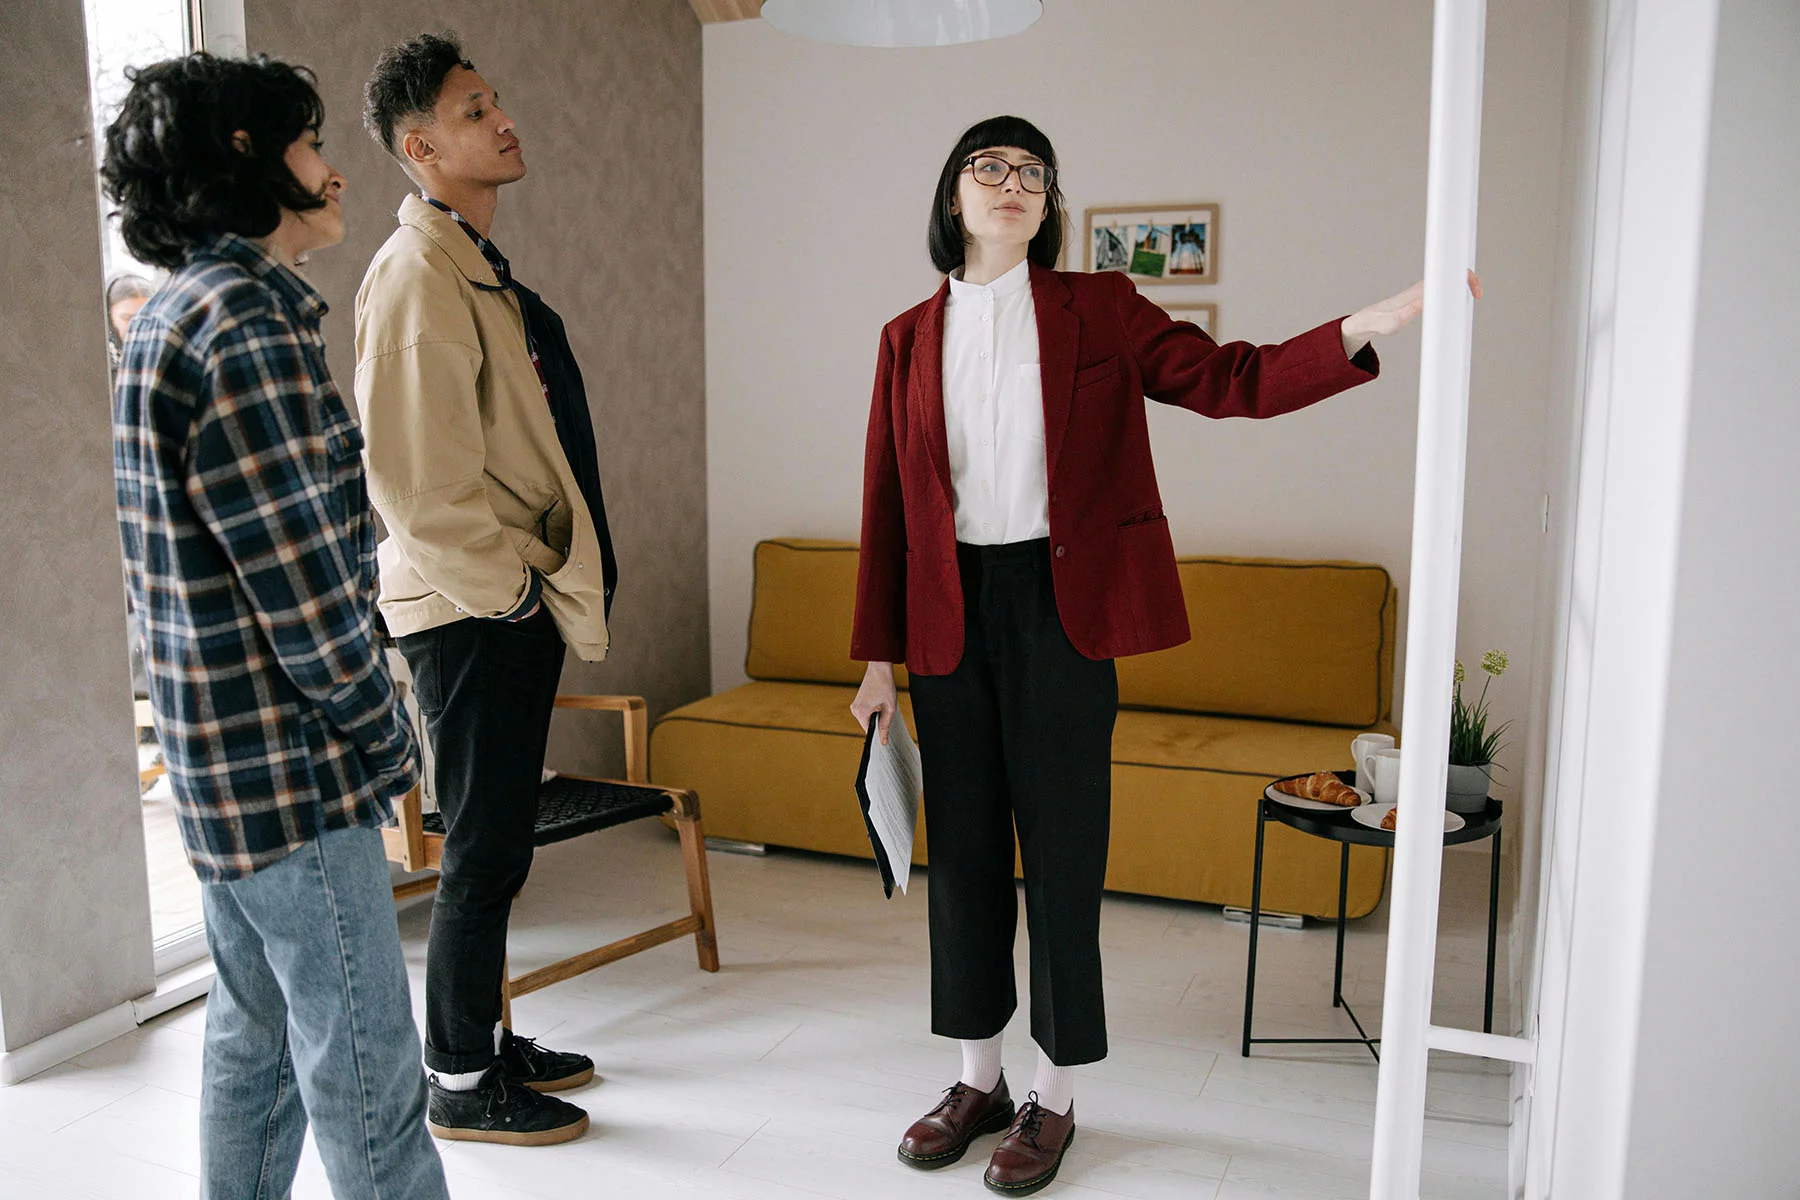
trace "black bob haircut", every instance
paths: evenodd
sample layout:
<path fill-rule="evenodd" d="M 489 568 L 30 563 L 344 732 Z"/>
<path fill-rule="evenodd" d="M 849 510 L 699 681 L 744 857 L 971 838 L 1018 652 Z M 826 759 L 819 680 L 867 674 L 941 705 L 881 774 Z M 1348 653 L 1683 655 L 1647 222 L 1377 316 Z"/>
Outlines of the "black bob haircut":
<path fill-rule="evenodd" d="M 387 48 L 380 55 L 364 88 L 363 123 L 370 136 L 393 156 L 404 161 L 393 139 L 399 123 L 410 117 L 432 115 L 448 74 L 457 67 L 473 70 L 453 32 L 447 31 L 441 35 L 427 33 Z"/>
<path fill-rule="evenodd" d="M 222 232 L 262 238 L 279 227 L 283 209 L 304 213 L 324 207 L 324 196 L 305 189 L 284 163 L 288 147 L 303 134 L 320 127 L 324 110 L 310 70 L 265 58 L 223 58 L 199 52 L 126 72 L 132 85 L 118 116 L 107 129 L 101 175 L 107 199 L 117 205 L 123 238 L 131 253 L 141 261 L 172 270 L 184 265 L 193 249 Z M 248 145 L 241 148 L 233 141 L 237 130 L 248 134 Z"/>
<path fill-rule="evenodd" d="M 1046 136 L 1031 123 L 1017 116 L 997 116 L 980 122 L 964 132 L 946 161 L 940 178 L 928 230 L 928 249 L 934 265 L 941 273 L 950 274 L 965 264 L 966 240 L 961 220 L 951 210 L 957 194 L 958 181 L 966 160 L 979 150 L 998 147 L 1016 147 L 1042 160 L 1053 172 L 1043 222 L 1028 246 L 1028 259 L 1039 266 L 1054 270 L 1060 258 L 1064 239 L 1065 213 L 1054 149 Z"/>

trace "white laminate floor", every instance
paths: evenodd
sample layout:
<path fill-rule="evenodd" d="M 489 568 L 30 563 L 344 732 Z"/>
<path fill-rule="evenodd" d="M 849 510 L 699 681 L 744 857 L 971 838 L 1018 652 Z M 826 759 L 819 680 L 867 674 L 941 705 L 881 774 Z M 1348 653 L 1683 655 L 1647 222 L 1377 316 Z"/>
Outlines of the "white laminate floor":
<path fill-rule="evenodd" d="M 913 895 L 884 901 L 871 864 L 775 852 L 766 858 L 710 856 L 724 970 L 713 976 L 696 970 L 691 939 L 664 946 L 517 1001 L 518 1031 L 595 1057 L 603 1082 L 564 1095 L 592 1111 L 594 1128 L 581 1142 L 541 1150 L 446 1144 L 443 1159 L 458 1200 L 886 1198 L 981 1196 L 988 1138 L 953 1168 L 924 1174 L 898 1164 L 893 1148 L 901 1132 L 956 1077 L 957 1048 L 929 1035 L 924 876 L 915 873 Z M 1046 1197 L 1324 1200 L 1365 1197 L 1377 1070 L 1361 1047 L 1263 1047 L 1248 1061 L 1239 1055 L 1247 929 L 1206 906 L 1109 896 L 1104 921 L 1111 1058 L 1078 1071 L 1076 1143 Z M 197 1104 L 204 1010 L 198 1001 L 60 1068 L 0 1092 L 0 1200 L 154 1200 L 197 1195 Z M 513 973 L 681 914 L 685 898 L 674 836 L 650 821 L 546 849 L 514 913 Z M 1505 1066 L 1436 1055 L 1432 1070 L 1422 1195 L 1437 1200 L 1499 1200 L 1505 1195 L 1508 1076 Z M 1333 929 L 1313 922 L 1303 931 L 1265 930 L 1258 982 L 1258 1035 L 1350 1033 L 1330 1004 Z M 1447 854 L 1436 1020 L 1478 1029 L 1485 941 L 1487 854 Z M 1385 910 L 1350 929 L 1345 990 L 1367 1024 L 1381 1019 Z M 1022 1010 L 1009 1030 L 1006 1057 L 1015 1095 L 1027 1089 L 1034 1057 Z M 419 1002 L 429 905 L 419 903 L 399 917 Z M 309 1142 L 294 1196 L 320 1200 L 331 1194 Z"/>

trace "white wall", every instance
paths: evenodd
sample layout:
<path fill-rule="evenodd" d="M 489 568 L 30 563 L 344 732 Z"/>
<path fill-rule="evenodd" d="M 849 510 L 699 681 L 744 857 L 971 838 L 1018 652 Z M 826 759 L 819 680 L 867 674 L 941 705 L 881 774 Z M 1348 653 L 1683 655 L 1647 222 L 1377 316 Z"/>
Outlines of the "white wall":
<path fill-rule="evenodd" d="M 1793 769 L 1795 682 L 1800 673 L 1800 477 L 1791 460 L 1800 443 L 1800 392 L 1791 363 L 1792 325 L 1800 306 L 1800 227 L 1792 215 L 1800 171 L 1800 5 L 1724 0 L 1720 8 L 1687 450 L 1662 770 L 1624 1195 L 1640 1200 L 1699 1196 L 1784 1197 L 1800 1195 L 1800 1140 L 1794 1136 L 1794 1082 L 1800 1075 L 1800 1027 L 1792 1015 L 1800 987 L 1800 941 L 1793 924 L 1800 902 L 1800 843 L 1791 832 L 1792 789 L 1754 784 L 1781 779 Z"/>
<path fill-rule="evenodd" d="M 923 239 L 938 170 L 959 132 L 979 118 L 1011 111 L 1037 122 L 1056 144 L 1073 221 L 1090 205 L 1208 199 L 1222 204 L 1219 285 L 1165 291 L 1218 302 L 1223 337 L 1274 342 L 1410 285 L 1421 273 L 1431 13 L 1425 0 L 1322 4 L 1309 0 L 1063 0 L 1024 36 L 971 47 L 893 52 L 832 47 L 785 36 L 755 20 L 707 27 L 705 38 L 708 463 L 713 679 L 721 689 L 742 681 L 752 545 L 766 535 L 858 536 L 862 447 L 879 327 L 937 287 Z M 1539 548 L 1567 0 L 1510 0 L 1490 13 L 1480 267 L 1489 294 L 1477 315 L 1461 641 L 1465 661 L 1504 646 L 1520 667 L 1496 692 L 1501 718 L 1525 711 Z M 1178 551 L 1345 557 L 1381 562 L 1407 587 L 1419 338 L 1413 329 L 1388 343 L 1381 380 L 1322 406 L 1272 423 L 1208 422 L 1160 408 L 1151 418 L 1159 476 Z M 1519 779 L 1520 746 L 1504 760 Z"/>
<path fill-rule="evenodd" d="M 1644 1200 L 1691 1196 L 1768 1197 L 1800 1195 L 1800 1144 L 1792 1136 L 1792 1082 L 1800 1070 L 1800 1034 L 1790 1016 L 1800 968 L 1792 921 L 1800 889 L 1780 796 L 1738 782 L 1779 776 L 1789 767 L 1794 677 L 1799 670 L 1800 484 L 1788 461 L 1800 440 L 1800 399 L 1787 352 L 1793 313 L 1800 308 L 1800 233 L 1790 211 L 1800 180 L 1800 9 L 1745 0 L 1606 0 L 1593 227 L 1580 490 L 1553 756 L 1537 1010 L 1540 1033 L 1522 1195 Z"/>

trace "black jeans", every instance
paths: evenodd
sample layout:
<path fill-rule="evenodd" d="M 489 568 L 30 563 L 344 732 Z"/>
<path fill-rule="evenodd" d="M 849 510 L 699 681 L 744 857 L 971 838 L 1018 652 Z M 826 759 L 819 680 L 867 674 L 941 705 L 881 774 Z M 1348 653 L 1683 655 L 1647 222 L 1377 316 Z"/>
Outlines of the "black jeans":
<path fill-rule="evenodd" d="M 1054 1063 L 1064 1066 L 1096 1061 L 1107 1053 L 1099 932 L 1110 823 L 1111 741 L 1117 706 L 1117 676 L 1112 660 L 1088 660 L 1070 644 L 1057 612 L 1046 540 L 988 547 L 958 546 L 965 606 L 965 648 L 960 664 L 949 676 L 912 676 L 911 688 L 923 769 L 927 832 L 933 1031 L 941 1036 L 976 1040 L 1000 1033 L 1017 1006 L 1012 954 L 1018 913 L 1013 867 L 1015 826 L 1023 869 L 1029 943 L 1032 1037 Z"/>
<path fill-rule="evenodd" d="M 566 649 L 549 613 L 542 611 L 519 624 L 472 618 L 397 639 L 410 668 L 435 755 L 435 792 L 447 832 L 427 951 L 425 1064 L 430 1071 L 448 1074 L 483 1070 L 494 1060 L 493 1029 L 500 1020 L 507 928 L 512 900 L 526 880 L 533 857 L 537 800 L 551 715 Z"/>

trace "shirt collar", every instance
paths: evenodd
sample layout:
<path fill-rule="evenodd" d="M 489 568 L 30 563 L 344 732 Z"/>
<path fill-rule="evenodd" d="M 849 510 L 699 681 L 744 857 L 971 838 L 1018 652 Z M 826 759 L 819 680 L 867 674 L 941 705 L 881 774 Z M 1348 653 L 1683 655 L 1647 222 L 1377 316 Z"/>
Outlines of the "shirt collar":
<path fill-rule="evenodd" d="M 987 285 L 970 284 L 961 278 L 962 267 L 949 278 L 951 300 L 971 299 L 990 294 L 998 298 L 1014 295 L 1030 287 L 1030 266 L 1028 258 Z"/>
<path fill-rule="evenodd" d="M 189 258 L 212 257 L 237 264 L 273 290 L 305 320 L 316 323 L 330 310 L 322 296 L 306 281 L 271 255 L 258 243 L 241 235 L 227 232 L 219 234 L 194 249 Z"/>

